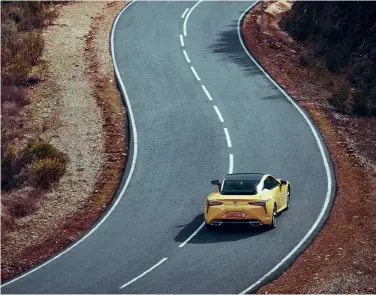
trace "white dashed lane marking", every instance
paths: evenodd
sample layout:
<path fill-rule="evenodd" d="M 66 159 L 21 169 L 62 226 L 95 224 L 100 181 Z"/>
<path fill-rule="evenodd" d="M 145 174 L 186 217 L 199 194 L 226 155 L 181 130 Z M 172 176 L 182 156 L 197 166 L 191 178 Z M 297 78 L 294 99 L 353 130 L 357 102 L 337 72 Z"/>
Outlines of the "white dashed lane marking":
<path fill-rule="evenodd" d="M 190 63 L 191 62 L 186 51 L 187 50 L 183 50 L 184 55 L 188 63 Z"/>
<path fill-rule="evenodd" d="M 224 130 L 227 142 L 228 147 L 231 148 L 232 146 L 232 145 L 229 133 L 227 128 L 224 128 Z"/>
<path fill-rule="evenodd" d="M 202 85 L 203 90 L 207 96 L 210 101 L 212 101 L 213 100 L 210 94 L 206 88 L 205 85 Z"/>
<path fill-rule="evenodd" d="M 193 73 L 198 81 L 202 81 L 201 80 L 196 71 L 194 67 L 192 66 L 191 65 L 191 69 Z"/>
<path fill-rule="evenodd" d="M 218 116 L 220 121 L 223 123 L 224 121 L 222 116 L 217 106 L 213 106 L 213 107 L 215 110 Z"/>
<path fill-rule="evenodd" d="M 189 10 L 189 8 L 186 8 L 186 9 L 182 15 L 181 17 L 183 20 L 186 14 Z"/>

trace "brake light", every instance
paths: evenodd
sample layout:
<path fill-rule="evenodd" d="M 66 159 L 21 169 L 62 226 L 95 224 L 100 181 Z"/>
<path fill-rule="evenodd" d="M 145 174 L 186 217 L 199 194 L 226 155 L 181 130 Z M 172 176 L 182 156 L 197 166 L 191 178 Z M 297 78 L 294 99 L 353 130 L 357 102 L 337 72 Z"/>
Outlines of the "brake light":
<path fill-rule="evenodd" d="M 223 203 L 223 202 L 212 200 L 208 200 L 208 206 L 222 205 Z"/>
<path fill-rule="evenodd" d="M 251 202 L 247 203 L 250 205 L 259 206 L 265 206 L 265 205 L 267 201 L 253 201 L 255 202 Z"/>
<path fill-rule="evenodd" d="M 262 206 L 267 214 L 266 202 L 270 201 L 268 200 L 263 200 L 261 201 L 256 201 L 250 202 L 247 204 L 257 206 Z"/>

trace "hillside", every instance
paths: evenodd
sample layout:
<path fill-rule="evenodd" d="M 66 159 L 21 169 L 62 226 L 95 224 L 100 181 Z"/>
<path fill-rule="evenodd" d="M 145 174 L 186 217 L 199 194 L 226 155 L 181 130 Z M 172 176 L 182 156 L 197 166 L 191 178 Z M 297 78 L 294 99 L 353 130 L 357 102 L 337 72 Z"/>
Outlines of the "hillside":
<path fill-rule="evenodd" d="M 372 11 L 374 4 L 363 2 L 295 2 L 283 0 L 265 1 L 265 24 L 263 34 L 260 27 L 260 5 L 256 5 L 246 16 L 242 26 L 245 41 L 251 53 L 278 84 L 308 113 L 319 129 L 329 151 L 335 169 L 336 189 L 336 196 L 331 213 L 324 227 L 314 240 L 287 271 L 281 276 L 257 291 L 258 294 L 291 294 L 302 293 L 316 294 L 375 293 L 376 283 L 374 279 L 376 272 L 374 255 L 376 227 L 373 221 L 373 204 L 376 200 L 374 179 L 376 175 L 376 117 L 374 112 L 375 100 L 375 89 L 373 83 L 375 60 L 375 42 L 373 34 L 376 20 Z"/>
<path fill-rule="evenodd" d="M 318 2 L 300 1 L 294 3 L 291 12 L 283 19 L 282 24 L 290 35 L 297 41 L 302 41 L 307 44 L 310 51 L 306 57 L 303 53 L 300 57 L 303 64 L 310 65 L 311 61 L 322 59 L 330 72 L 344 73 L 348 82 L 338 86 L 336 93 L 331 102 L 335 106 L 342 112 L 363 115 L 376 116 L 376 110 L 376 2 L 340 2 L 336 1 L 330 2 L 316 1 Z"/>

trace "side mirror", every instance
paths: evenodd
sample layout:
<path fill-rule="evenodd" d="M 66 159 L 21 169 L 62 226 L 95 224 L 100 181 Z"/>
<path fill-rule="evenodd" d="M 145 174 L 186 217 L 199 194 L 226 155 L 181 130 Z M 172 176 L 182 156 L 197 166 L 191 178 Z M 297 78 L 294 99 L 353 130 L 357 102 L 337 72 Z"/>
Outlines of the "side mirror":
<path fill-rule="evenodd" d="M 286 185 L 288 183 L 284 180 L 281 180 L 281 185 Z"/>
<path fill-rule="evenodd" d="M 220 183 L 219 180 L 212 180 L 211 183 L 213 185 L 218 185 L 216 186 L 220 187 Z"/>

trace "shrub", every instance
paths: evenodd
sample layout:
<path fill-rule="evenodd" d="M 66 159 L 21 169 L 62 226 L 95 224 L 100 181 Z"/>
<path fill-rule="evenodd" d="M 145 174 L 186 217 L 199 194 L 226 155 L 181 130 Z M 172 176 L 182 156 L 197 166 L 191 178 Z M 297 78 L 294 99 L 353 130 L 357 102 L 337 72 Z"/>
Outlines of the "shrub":
<path fill-rule="evenodd" d="M 357 85 L 361 85 L 363 82 L 367 83 L 371 83 L 376 77 L 376 71 L 373 64 L 368 61 L 363 59 L 364 60 L 358 60 L 353 63 L 351 67 L 351 69 L 348 75 L 348 80 L 349 78 L 350 82 L 357 86 Z"/>
<path fill-rule="evenodd" d="M 33 160 L 29 166 L 28 165 L 29 178 L 37 187 L 44 188 L 49 188 L 53 183 L 57 182 L 60 178 L 65 172 L 67 164 L 63 162 L 56 158 L 46 158 L 40 159 Z"/>
<path fill-rule="evenodd" d="M 6 20 L 10 20 L 17 26 L 19 30 L 30 30 L 43 27 L 52 23 L 52 21 L 56 18 L 57 14 L 57 10 L 50 9 L 53 1 L 3 1 L 2 4 L 2 21 Z"/>
<path fill-rule="evenodd" d="M 5 64 L 1 69 L 1 79 L 2 85 L 20 85 L 24 83 L 27 79 L 30 73 L 32 68 L 32 64 L 30 62 L 30 58 L 28 54 L 24 48 L 16 52 L 12 52 L 9 48 L 5 48 L 2 51 L 2 60 Z"/>
<path fill-rule="evenodd" d="M 33 66 L 36 65 L 42 55 L 44 48 L 44 40 L 39 32 L 27 32 L 23 38 L 23 47 L 29 63 Z"/>
<path fill-rule="evenodd" d="M 51 184 L 58 181 L 61 176 L 65 173 L 68 161 L 68 157 L 63 153 L 50 144 L 46 142 L 39 140 L 34 141 L 29 141 L 27 145 L 23 151 L 22 160 L 27 166 L 25 173 L 29 182 L 34 184 L 42 188 L 49 188 Z"/>
<path fill-rule="evenodd" d="M 44 41 L 40 32 L 33 30 L 34 28 L 38 28 L 50 23 L 56 16 L 56 12 L 50 9 L 50 4 L 39 1 L 24 1 L 22 2 L 2 2 L 1 17 L 2 23 L 1 27 L 2 31 L 1 40 L 1 77 L 2 85 L 8 85 L 12 84 L 19 85 L 25 83 L 31 71 L 33 66 L 37 64 L 42 54 L 44 47 Z M 26 30 L 26 32 L 20 32 L 20 30 Z"/>
<path fill-rule="evenodd" d="M 2 117 L 2 127 L 6 127 L 1 129 L 3 129 L 2 132 L 8 127 L 6 123 L 9 123 L 11 117 L 13 117 L 17 115 L 19 111 L 19 107 L 15 102 L 11 101 L 2 101 L 2 107 L 1 105 L 2 111 L 1 109 Z"/>
<path fill-rule="evenodd" d="M 11 217 L 16 218 L 24 217 L 26 215 L 30 213 L 34 210 L 36 206 L 37 196 L 37 190 L 31 187 L 24 187 L 24 188 L 12 191 L 12 192 L 4 194 L 2 197 L 2 204 L 6 208 L 7 212 Z"/>
<path fill-rule="evenodd" d="M 26 147 L 20 151 L 13 145 L 9 144 L 4 153 L 4 156 L 2 160 L 2 187 L 5 191 L 19 187 L 26 182 L 29 184 L 35 184 L 40 187 L 47 188 L 49 187 L 51 183 L 56 182 L 65 172 L 68 161 L 68 157 L 50 144 L 40 140 L 32 140 L 34 141 L 29 141 Z M 42 182 L 47 181 L 45 185 Z M 45 172 L 41 171 L 46 168 Z"/>
<path fill-rule="evenodd" d="M 348 111 L 348 107 L 350 92 L 350 87 L 349 82 L 345 81 L 336 89 L 335 90 L 333 95 L 329 100 L 329 101 L 336 109 L 342 113 L 347 113 Z"/>
<path fill-rule="evenodd" d="M 311 65 L 310 59 L 307 53 L 305 52 L 300 52 L 299 55 L 299 62 L 301 66 L 306 67 L 310 67 Z"/>
<path fill-rule="evenodd" d="M 330 51 L 325 54 L 325 62 L 328 69 L 332 72 L 338 72 L 341 66 L 341 61 L 339 55 L 338 57 L 338 52 L 334 51 Z"/>
<path fill-rule="evenodd" d="M 2 195 L 1 212 L 1 230 L 2 238 L 5 236 L 15 228 L 14 218 L 11 215 L 7 207 L 3 205 L 3 201 L 4 199 Z"/>
<path fill-rule="evenodd" d="M 41 140 L 30 140 L 27 145 L 23 151 L 23 157 L 42 158 L 55 158 L 59 160 L 59 161 L 66 162 L 67 160 L 67 156 L 61 152 L 52 145 L 48 143 Z"/>
<path fill-rule="evenodd" d="M 4 152 L 3 150 L 3 156 L 1 162 L 1 179 L 2 189 L 7 190 L 8 190 L 17 186 L 17 175 L 18 175 L 20 171 L 18 163 L 19 162 L 18 157 L 18 152 L 17 148 L 13 145 L 9 144 Z"/>
<path fill-rule="evenodd" d="M 11 102 L 17 105 L 18 106 L 24 106 L 28 104 L 29 102 L 28 98 L 26 96 L 23 88 L 19 86 L 10 85 L 6 85 L 6 86 L 1 87 L 1 99 L 2 99 L 1 103 Z"/>
<path fill-rule="evenodd" d="M 354 96 L 353 107 L 352 109 L 354 113 L 363 116 L 376 116 L 376 82 L 370 83 L 366 83 L 362 82 L 358 87 L 356 91 Z"/>

